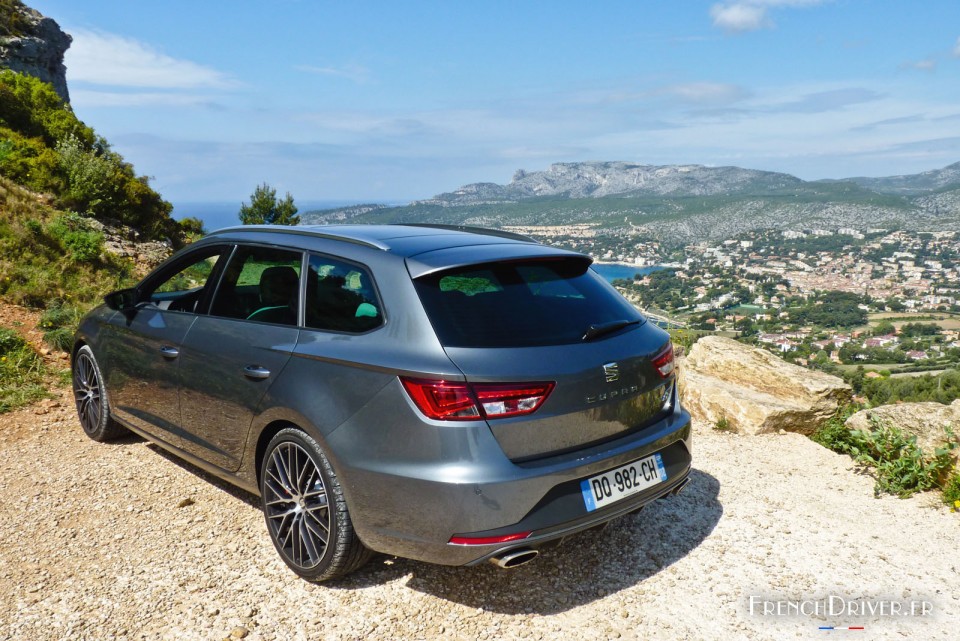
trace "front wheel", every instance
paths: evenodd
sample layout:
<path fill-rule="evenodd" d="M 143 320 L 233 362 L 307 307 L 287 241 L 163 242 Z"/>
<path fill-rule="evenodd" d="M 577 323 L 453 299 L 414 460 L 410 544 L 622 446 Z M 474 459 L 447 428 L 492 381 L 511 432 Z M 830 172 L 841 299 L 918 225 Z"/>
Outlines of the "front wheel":
<path fill-rule="evenodd" d="M 323 451 L 313 438 L 298 429 L 286 428 L 275 435 L 267 447 L 260 471 L 261 504 L 272 541 L 284 562 L 298 575 L 308 580 L 317 582 L 343 576 L 362 566 L 372 555 L 356 536 L 339 481 Z"/>
<path fill-rule="evenodd" d="M 101 442 L 113 439 L 125 433 L 125 429 L 114 421 L 110 415 L 108 398 L 101 371 L 89 346 L 83 345 L 77 352 L 73 360 L 72 373 L 73 389 L 79 420 L 87 436 L 96 441 Z"/>

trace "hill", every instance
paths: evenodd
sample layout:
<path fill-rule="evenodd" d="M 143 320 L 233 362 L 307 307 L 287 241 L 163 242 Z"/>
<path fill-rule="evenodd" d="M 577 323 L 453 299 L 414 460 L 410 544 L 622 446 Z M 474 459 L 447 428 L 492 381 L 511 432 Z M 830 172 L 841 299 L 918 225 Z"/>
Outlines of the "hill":
<path fill-rule="evenodd" d="M 104 292 L 125 284 L 157 256 L 184 242 L 184 229 L 170 217 L 172 206 L 150 187 L 147 178 L 137 175 L 133 167 L 90 127 L 78 119 L 68 103 L 62 59 L 71 39 L 54 22 L 16 0 L 0 0 L 0 109 L 0 300 L 36 307 L 63 307 L 82 309 L 98 301 Z M 128 240 L 153 241 L 142 251 L 130 247 Z"/>
<path fill-rule="evenodd" d="M 846 179 L 865 188 L 881 193 L 911 196 L 920 196 L 942 191 L 955 191 L 960 190 L 960 161 L 943 168 L 910 175 L 903 175 L 877 178 L 859 177 Z"/>
<path fill-rule="evenodd" d="M 942 189 L 951 184 L 951 174 L 960 173 L 960 164 L 926 174 L 879 179 L 852 179 L 840 181 L 804 181 L 788 174 L 729 167 L 639 165 L 625 162 L 558 163 L 543 172 L 518 171 L 509 184 L 477 183 L 399 208 L 371 205 L 304 213 L 303 223 L 346 222 L 433 222 L 474 225 L 553 225 L 590 223 L 610 230 L 627 230 L 671 243 L 728 238 L 752 229 L 855 228 L 960 229 L 960 190 Z"/>
<path fill-rule="evenodd" d="M 348 222 L 431 222 L 487 226 L 589 224 L 613 231 L 628 231 L 672 244 L 711 239 L 725 239 L 753 229 L 865 229 L 960 230 L 960 164 L 914 176 L 826 181 L 805 181 L 788 174 L 731 167 L 707 167 L 699 165 L 654 166 L 620 162 L 559 163 L 542 172 L 517 171 L 510 184 L 476 183 L 401 207 L 370 205 L 303 213 L 303 223 Z"/>

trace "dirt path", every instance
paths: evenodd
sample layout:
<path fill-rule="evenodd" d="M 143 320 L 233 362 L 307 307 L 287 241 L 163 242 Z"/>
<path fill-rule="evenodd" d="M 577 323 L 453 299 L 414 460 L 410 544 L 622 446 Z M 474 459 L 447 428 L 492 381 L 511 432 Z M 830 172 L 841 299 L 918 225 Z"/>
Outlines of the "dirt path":
<path fill-rule="evenodd" d="M 576 536 L 528 565 L 507 572 L 494 567 L 448 568 L 382 557 L 338 584 L 311 585 L 292 576 L 274 552 L 253 497 L 233 490 L 133 437 L 105 446 L 87 440 L 76 421 L 69 392 L 65 388 L 53 402 L 0 416 L 0 639 L 221 639 L 232 635 L 249 639 L 727 639 L 956 639 L 960 623 L 960 517 L 927 499 L 872 498 L 873 480 L 856 472 L 848 458 L 836 455 L 797 435 L 741 437 L 699 428 L 695 442 L 695 472 L 685 493 L 618 521 L 602 532 Z M 883 608 L 884 616 L 764 616 L 763 608 L 790 610 L 790 600 L 805 601 L 805 607 Z M 819 631 L 819 626 L 864 626 L 864 631 Z M 887 616 L 896 604 L 901 616 Z"/>

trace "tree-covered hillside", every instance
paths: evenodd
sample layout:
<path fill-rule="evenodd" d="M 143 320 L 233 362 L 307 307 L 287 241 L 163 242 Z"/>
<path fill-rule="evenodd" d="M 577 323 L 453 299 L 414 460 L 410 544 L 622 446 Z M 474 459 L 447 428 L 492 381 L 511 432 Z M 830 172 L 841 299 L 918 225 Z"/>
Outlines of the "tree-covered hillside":
<path fill-rule="evenodd" d="M 178 225 L 169 216 L 172 207 L 150 187 L 146 177 L 137 176 L 131 166 L 89 127 L 80 121 L 49 85 L 32 77 L 5 70 L 0 73 L 0 175 L 36 192 L 54 195 L 56 206 L 95 219 L 116 221 L 136 229 L 147 238 L 176 237 L 179 233 Z"/>
<path fill-rule="evenodd" d="M 105 291 L 128 284 L 141 267 L 106 250 L 104 232 L 113 228 L 143 240 L 163 240 L 174 246 L 182 244 L 184 234 L 179 224 L 170 217 L 171 205 L 149 186 L 147 178 L 136 174 L 132 167 L 87 125 L 81 122 L 50 85 L 30 76 L 3 69 L 0 73 L 0 300 L 41 308 L 66 306 L 80 311 L 98 302 Z"/>

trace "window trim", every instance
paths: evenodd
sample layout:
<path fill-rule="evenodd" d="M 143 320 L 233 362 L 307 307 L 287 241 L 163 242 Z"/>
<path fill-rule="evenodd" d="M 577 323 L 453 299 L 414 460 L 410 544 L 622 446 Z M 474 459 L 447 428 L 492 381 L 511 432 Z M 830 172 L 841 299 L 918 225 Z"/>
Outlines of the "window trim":
<path fill-rule="evenodd" d="M 206 307 L 203 311 L 204 315 L 220 319 L 255 323 L 278 327 L 292 327 L 298 329 L 304 329 L 305 289 L 306 280 L 303 275 L 310 252 L 305 249 L 269 243 L 257 242 L 236 242 L 232 244 L 232 249 L 219 274 L 216 288 L 206 302 Z M 298 285 L 298 299 L 297 320 L 295 325 L 290 325 L 238 318 L 210 314 L 212 303 L 220 292 L 226 272 L 226 268 L 241 248 L 250 248 L 256 247 L 301 254 L 301 270 Z"/>
<path fill-rule="evenodd" d="M 369 278 L 371 286 L 381 321 L 379 325 L 361 332 L 312 327 L 306 325 L 306 296 L 307 278 L 301 278 L 302 295 L 301 302 L 301 327 L 305 330 L 350 336 L 363 336 L 381 330 L 390 322 L 386 310 L 373 269 L 361 262 L 343 257 L 344 256 L 311 250 L 306 250 L 304 254 L 305 258 L 305 265 L 304 274 L 308 274 L 310 267 L 310 259 L 315 256 L 321 259 L 326 259 L 343 263 L 353 266 L 365 272 Z"/>
<path fill-rule="evenodd" d="M 219 252 L 219 257 L 203 287 L 203 292 L 193 311 L 164 309 L 164 312 L 197 315 L 206 315 L 213 297 L 213 292 L 217 291 L 225 266 L 233 254 L 235 243 L 215 243 L 189 249 L 169 263 L 162 265 L 153 272 L 147 275 L 135 288 L 137 306 L 149 304 L 151 300 L 146 295 L 148 291 L 152 295 L 158 287 L 188 266 L 196 262 L 195 255 L 206 253 L 211 250 L 210 257 Z"/>

